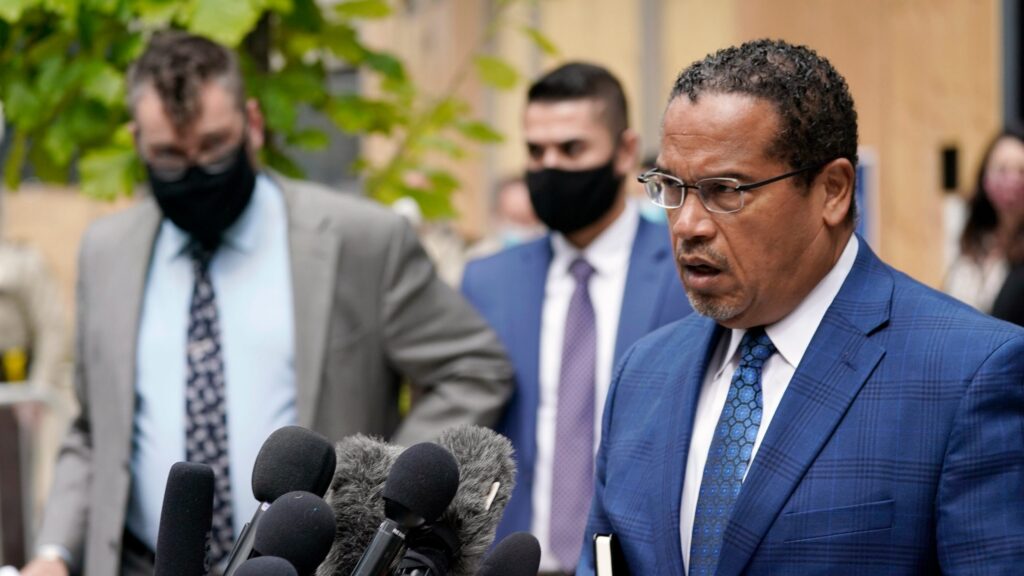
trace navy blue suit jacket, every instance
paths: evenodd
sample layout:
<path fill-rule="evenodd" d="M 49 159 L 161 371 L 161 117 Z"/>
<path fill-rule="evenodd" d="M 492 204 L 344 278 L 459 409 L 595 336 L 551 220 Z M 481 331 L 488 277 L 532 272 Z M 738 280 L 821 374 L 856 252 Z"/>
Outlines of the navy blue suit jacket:
<path fill-rule="evenodd" d="M 725 533 L 717 574 L 1024 574 L 1024 330 L 985 316 L 881 263 L 862 240 L 855 265 L 825 316 L 796 371 L 749 470 Z M 607 400 L 597 465 L 595 493 L 578 574 L 594 574 L 590 535 L 596 532 L 617 533 L 633 574 L 683 574 L 679 529 L 681 493 L 697 400 L 710 357 L 723 331 L 710 319 L 695 315 L 641 339 L 620 364 Z"/>
<path fill-rule="evenodd" d="M 516 373 L 516 388 L 498 427 L 499 431 L 509 437 L 515 447 L 518 472 L 516 484 L 497 532 L 497 540 L 514 531 L 529 531 L 532 519 L 532 493 L 536 444 L 536 418 L 539 401 L 539 363 L 541 320 L 548 270 L 552 257 L 550 238 L 546 237 L 467 264 L 464 274 L 462 288 L 464 294 L 494 329 L 505 346 Z M 615 346 L 615 361 L 638 339 L 653 330 L 688 314 L 691 310 L 676 269 L 667 227 L 641 218 L 631 253 Z"/>

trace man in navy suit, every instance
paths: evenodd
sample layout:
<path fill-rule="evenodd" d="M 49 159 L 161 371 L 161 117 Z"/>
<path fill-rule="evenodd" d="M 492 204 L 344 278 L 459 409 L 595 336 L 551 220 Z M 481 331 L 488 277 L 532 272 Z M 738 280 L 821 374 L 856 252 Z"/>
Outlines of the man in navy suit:
<path fill-rule="evenodd" d="M 619 82 L 604 67 L 572 62 L 541 77 L 529 90 L 524 126 L 528 153 L 527 180 L 531 201 L 540 220 L 552 230 L 550 235 L 467 265 L 462 290 L 498 333 L 516 369 L 517 388 L 499 427 L 515 444 L 519 469 L 517 484 L 498 531 L 499 538 L 513 531 L 529 530 L 539 537 L 543 552 L 541 569 L 550 573 L 574 571 L 593 487 L 593 464 L 602 407 L 615 361 L 641 336 L 690 312 L 673 263 L 667 228 L 642 219 L 627 194 L 628 178 L 637 164 L 638 138 L 628 126 L 626 100 Z"/>
<path fill-rule="evenodd" d="M 668 209 L 676 262 L 695 314 L 639 340 L 619 365 L 606 401 L 592 507 L 585 535 L 615 533 L 632 574 L 1020 574 L 1024 569 L 1024 330 L 984 316 L 886 266 L 856 234 L 853 196 L 857 147 L 856 112 L 845 81 L 829 62 L 808 48 L 761 39 L 713 54 L 684 70 L 675 83 L 663 121 L 662 147 L 656 168 L 641 177 L 652 200 Z M 584 545 L 578 574 L 595 573 L 590 542 Z"/>

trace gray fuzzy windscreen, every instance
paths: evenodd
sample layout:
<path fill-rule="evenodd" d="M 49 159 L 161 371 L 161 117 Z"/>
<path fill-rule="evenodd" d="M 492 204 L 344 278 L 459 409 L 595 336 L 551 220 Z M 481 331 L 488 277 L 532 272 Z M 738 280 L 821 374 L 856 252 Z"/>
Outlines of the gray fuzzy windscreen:
<path fill-rule="evenodd" d="M 441 519 L 448 522 L 458 535 L 462 546 L 451 567 L 451 576 L 474 576 L 494 538 L 495 530 L 514 487 L 515 469 L 512 444 L 504 437 L 489 429 L 477 426 L 465 425 L 448 429 L 436 442 L 451 452 L 459 466 L 460 482 L 458 492 Z M 381 495 L 388 472 L 403 448 L 387 444 L 378 438 L 357 435 L 343 438 L 336 446 L 337 466 L 335 475 L 325 499 L 334 509 L 337 525 L 334 545 L 317 572 L 317 576 L 349 576 L 384 518 L 384 505 Z M 495 482 L 500 483 L 492 495 L 492 487 Z"/>

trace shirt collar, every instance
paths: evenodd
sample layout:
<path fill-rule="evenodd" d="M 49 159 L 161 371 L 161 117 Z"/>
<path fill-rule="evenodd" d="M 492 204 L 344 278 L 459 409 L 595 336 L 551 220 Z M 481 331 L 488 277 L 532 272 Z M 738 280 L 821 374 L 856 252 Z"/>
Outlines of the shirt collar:
<path fill-rule="evenodd" d="M 626 201 L 624 211 L 582 251 L 576 248 L 561 233 L 553 232 L 551 238 L 553 254 L 552 265 L 558 270 L 568 273 L 568 267 L 576 257 L 582 256 L 595 269 L 595 273 L 599 275 L 611 274 L 622 268 L 632 249 L 632 241 L 639 223 L 639 211 L 633 202 Z"/>
<path fill-rule="evenodd" d="M 222 246 L 246 254 L 253 252 L 258 242 L 260 231 L 265 228 L 265 224 L 268 217 L 267 205 L 269 200 L 266 195 L 276 192 L 276 184 L 263 173 L 258 173 L 253 191 L 252 198 L 239 217 L 223 234 Z M 186 254 L 191 239 L 188 234 L 176 226 L 169 219 L 163 218 L 160 234 L 167 238 L 171 245 L 177 247 L 171 254 L 172 259 Z"/>
<path fill-rule="evenodd" d="M 774 324 L 767 326 L 765 330 L 781 357 L 794 368 L 797 368 L 824 316 L 838 293 L 855 262 L 859 247 L 857 236 L 852 234 L 838 261 L 828 273 L 790 314 Z M 732 329 L 729 344 L 720 366 L 715 375 L 717 379 L 730 363 L 747 329 Z"/>

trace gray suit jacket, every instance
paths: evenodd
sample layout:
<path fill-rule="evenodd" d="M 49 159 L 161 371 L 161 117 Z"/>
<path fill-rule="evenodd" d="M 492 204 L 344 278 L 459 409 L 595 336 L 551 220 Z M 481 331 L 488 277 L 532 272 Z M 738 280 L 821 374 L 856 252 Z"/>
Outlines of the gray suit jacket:
<path fill-rule="evenodd" d="M 493 424 L 512 389 L 511 371 L 497 338 L 461 297 L 439 280 L 408 224 L 385 208 L 308 183 L 276 177 L 286 201 L 296 330 L 295 355 L 298 422 L 334 440 L 357 432 L 381 435 L 403 444 L 434 438 L 446 427 L 462 423 Z M 130 485 L 137 331 L 150 256 L 162 214 L 150 198 L 128 210 L 99 221 L 85 233 L 79 259 L 75 388 L 80 407 L 61 448 L 38 543 L 64 545 L 73 555 L 72 573 L 84 572 L 88 576 L 109 576 L 119 572 L 122 539 Z M 398 392 L 403 375 L 414 385 L 414 407 L 403 421 L 398 412 Z"/>

